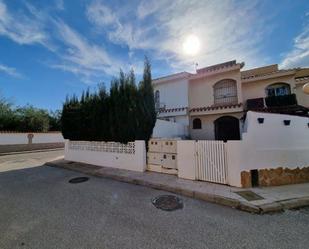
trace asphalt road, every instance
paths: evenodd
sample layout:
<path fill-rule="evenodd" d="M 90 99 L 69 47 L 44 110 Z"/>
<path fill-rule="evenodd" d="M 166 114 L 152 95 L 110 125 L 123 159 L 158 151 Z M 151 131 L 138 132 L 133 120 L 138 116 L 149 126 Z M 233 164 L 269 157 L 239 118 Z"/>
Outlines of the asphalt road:
<path fill-rule="evenodd" d="M 184 209 L 168 212 L 157 209 L 151 203 L 152 198 L 168 192 L 160 191 L 101 178 L 91 177 L 89 181 L 77 184 L 67 183 L 71 178 L 82 175 L 72 171 L 44 166 L 36 166 L 40 162 L 61 156 L 63 152 L 59 152 L 37 153 L 0 157 L 0 249 L 21 248 L 38 249 L 49 248 L 58 249 L 79 248 L 92 249 L 96 248 L 117 249 L 128 248 L 132 249 L 165 248 L 190 248 L 194 249 L 203 248 L 289 248 L 308 248 L 309 240 L 309 209 L 303 209 L 296 211 L 287 211 L 283 213 L 270 215 L 255 215 L 214 204 L 183 197 Z M 15 166 L 10 170 L 10 164 Z"/>

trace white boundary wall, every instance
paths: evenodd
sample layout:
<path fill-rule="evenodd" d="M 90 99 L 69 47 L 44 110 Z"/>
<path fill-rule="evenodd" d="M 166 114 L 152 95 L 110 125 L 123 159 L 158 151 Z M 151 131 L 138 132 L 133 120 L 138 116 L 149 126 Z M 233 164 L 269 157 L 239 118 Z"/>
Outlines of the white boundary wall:
<path fill-rule="evenodd" d="M 309 118 L 287 115 L 263 113 L 252 112 L 248 112 L 246 122 L 246 133 L 243 134 L 243 140 L 237 141 L 228 141 L 226 146 L 227 154 L 227 175 L 228 179 L 227 183 L 232 186 L 241 187 L 241 171 L 249 171 L 253 169 L 268 169 L 281 167 L 294 169 L 298 167 L 300 168 L 309 166 L 309 126 L 308 128 Z M 195 141 L 185 140 L 179 140 L 177 143 L 177 150 L 178 176 L 182 178 L 196 180 L 196 169 L 194 164 L 195 152 Z M 264 124 L 258 124 L 257 118 L 264 118 Z M 291 120 L 289 126 L 284 125 L 283 120 Z"/>
<path fill-rule="evenodd" d="M 196 142 L 192 140 L 178 140 L 177 143 L 177 161 L 178 173 L 178 177 L 191 180 L 195 180 L 196 178 L 195 161 L 195 144 Z"/>
<path fill-rule="evenodd" d="M 81 141 L 73 141 L 65 140 L 65 160 L 79 162 L 101 166 L 130 170 L 141 172 L 144 172 L 146 169 L 146 154 L 145 141 L 139 140 L 125 144 L 110 142 L 103 142 Z"/>
<path fill-rule="evenodd" d="M 246 127 L 246 131 L 243 135 L 241 141 L 227 141 L 228 172 L 229 184 L 235 186 L 241 186 L 241 179 L 240 177 L 241 171 L 249 171 L 253 169 L 268 169 L 281 167 L 294 169 L 298 167 L 300 168 L 309 166 L 309 118 L 287 115 L 252 112 L 248 112 L 245 125 Z M 264 118 L 264 124 L 259 124 L 257 118 Z M 290 120 L 290 126 L 285 126 L 283 120 Z"/>
<path fill-rule="evenodd" d="M 156 121 L 155 128 L 154 126 L 152 137 L 155 138 L 170 138 L 183 137 L 188 135 L 188 126 L 179 123 L 173 122 L 157 119 Z"/>
<path fill-rule="evenodd" d="M 57 143 L 64 142 L 64 139 L 61 133 L 55 133 L 57 132 L 53 133 L 0 133 L 0 145 L 21 144 L 28 144 L 28 134 L 33 134 L 32 143 Z"/>

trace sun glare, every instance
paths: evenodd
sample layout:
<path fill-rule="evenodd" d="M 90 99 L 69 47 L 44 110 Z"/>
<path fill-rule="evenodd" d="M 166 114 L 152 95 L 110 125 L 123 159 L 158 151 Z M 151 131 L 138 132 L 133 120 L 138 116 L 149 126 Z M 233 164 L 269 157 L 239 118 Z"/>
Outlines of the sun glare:
<path fill-rule="evenodd" d="M 200 48 L 200 42 L 198 37 L 194 35 L 191 35 L 187 36 L 183 44 L 183 50 L 185 54 L 190 55 L 194 55 L 198 53 Z"/>

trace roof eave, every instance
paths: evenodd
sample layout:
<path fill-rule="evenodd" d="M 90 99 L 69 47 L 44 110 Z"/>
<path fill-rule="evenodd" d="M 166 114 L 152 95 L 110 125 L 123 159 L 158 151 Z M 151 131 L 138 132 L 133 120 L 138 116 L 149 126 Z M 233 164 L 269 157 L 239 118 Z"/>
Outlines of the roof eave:
<path fill-rule="evenodd" d="M 228 67 L 220 69 L 221 70 L 214 70 L 216 71 L 202 73 L 194 74 L 190 76 L 190 80 L 197 79 L 209 76 L 212 76 L 218 74 L 232 71 L 239 70 L 242 68 L 242 64 L 240 63 L 237 64 L 229 67 Z"/>
<path fill-rule="evenodd" d="M 159 84 L 164 83 L 175 80 L 180 79 L 184 79 L 189 78 L 189 77 L 191 74 L 187 72 L 180 72 L 182 73 L 177 73 L 175 74 L 162 77 L 154 79 L 152 81 L 153 84 Z"/>
<path fill-rule="evenodd" d="M 263 80 L 268 79 L 274 78 L 287 76 L 296 74 L 295 73 L 295 70 L 289 70 L 289 71 L 273 73 L 265 75 L 253 77 L 251 78 L 242 78 L 241 81 L 242 83 L 246 83 L 250 82 L 259 81 Z"/>

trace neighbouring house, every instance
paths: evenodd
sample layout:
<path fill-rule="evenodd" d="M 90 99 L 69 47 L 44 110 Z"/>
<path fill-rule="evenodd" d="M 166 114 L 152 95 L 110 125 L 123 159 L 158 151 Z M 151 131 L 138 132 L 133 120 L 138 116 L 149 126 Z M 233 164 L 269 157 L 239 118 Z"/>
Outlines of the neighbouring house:
<path fill-rule="evenodd" d="M 245 113 L 250 110 L 253 111 L 296 115 L 301 116 L 308 116 L 309 109 L 309 97 L 304 94 L 302 90 L 303 85 L 309 82 L 309 68 L 279 69 L 277 64 L 248 70 L 242 70 L 244 63 L 237 63 L 235 60 L 199 69 L 194 73 L 183 72 L 170 75 L 153 80 L 156 108 L 158 112 L 158 119 L 175 122 L 187 126 L 187 133 L 191 139 L 221 140 L 225 141 L 230 140 L 237 140 L 241 139 L 244 127 Z"/>

